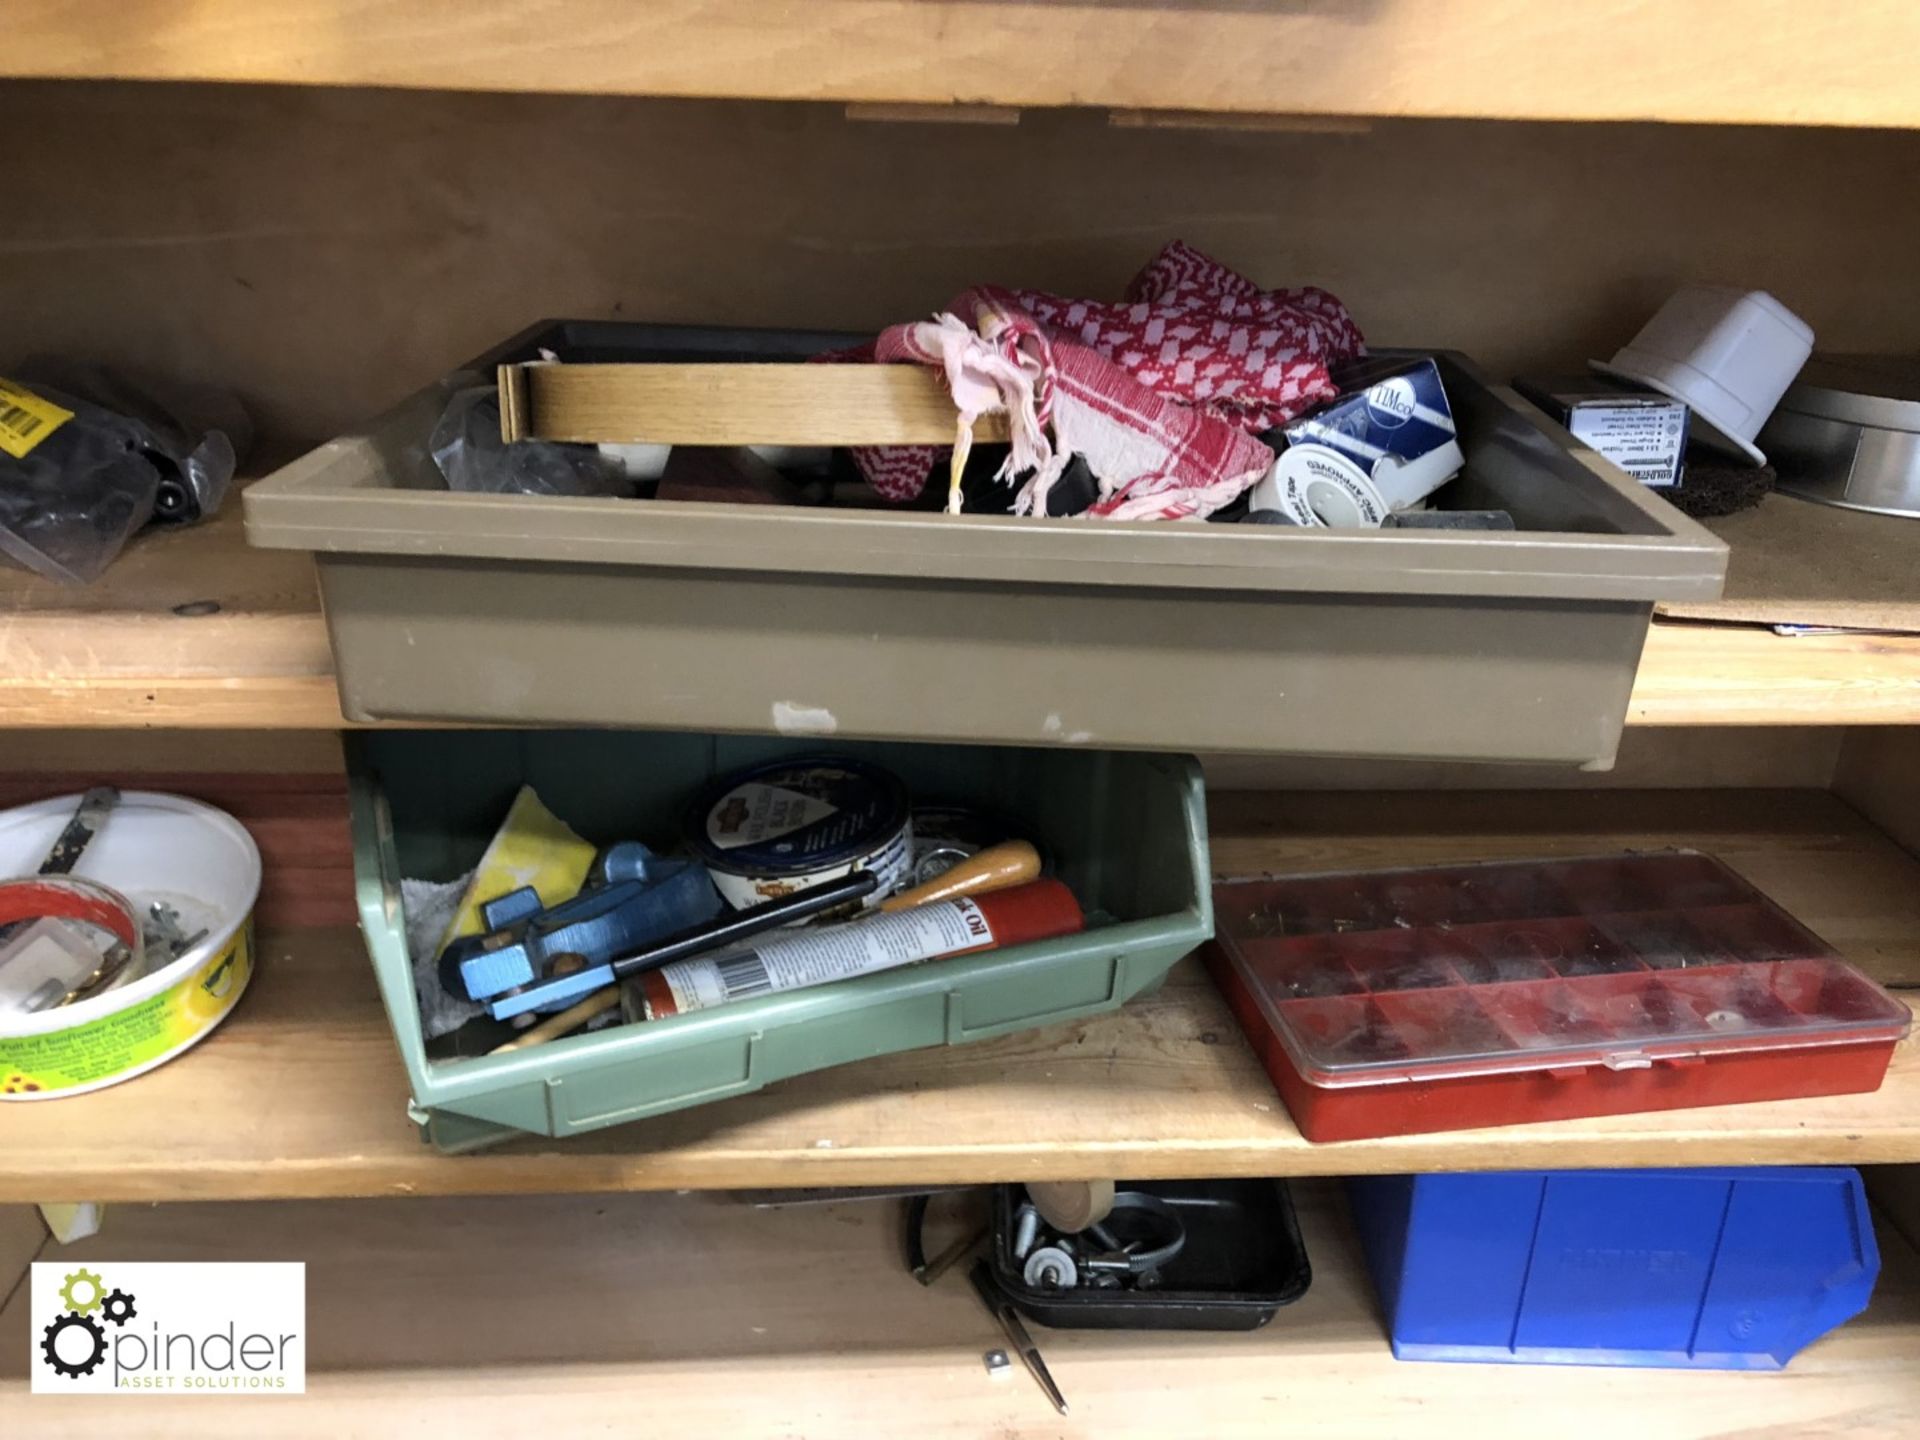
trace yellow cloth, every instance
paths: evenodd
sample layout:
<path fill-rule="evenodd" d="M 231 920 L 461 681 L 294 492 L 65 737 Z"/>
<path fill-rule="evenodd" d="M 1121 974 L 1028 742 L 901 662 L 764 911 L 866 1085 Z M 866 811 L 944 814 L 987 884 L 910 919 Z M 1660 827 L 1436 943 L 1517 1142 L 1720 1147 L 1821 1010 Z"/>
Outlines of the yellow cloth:
<path fill-rule="evenodd" d="M 597 850 L 549 811 L 531 787 L 522 785 L 507 816 L 486 851 L 436 952 L 457 938 L 484 933 L 481 905 L 510 892 L 531 885 L 543 905 L 549 907 L 576 896 L 585 883 Z"/>

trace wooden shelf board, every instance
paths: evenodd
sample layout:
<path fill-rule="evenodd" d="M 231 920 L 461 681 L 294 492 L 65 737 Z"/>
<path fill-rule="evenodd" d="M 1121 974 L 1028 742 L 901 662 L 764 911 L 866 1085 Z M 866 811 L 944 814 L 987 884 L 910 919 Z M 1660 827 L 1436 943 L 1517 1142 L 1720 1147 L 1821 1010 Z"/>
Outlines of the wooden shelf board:
<path fill-rule="evenodd" d="M 86 586 L 62 585 L 12 567 L 0 567 L 0 727 L 339 728 L 342 724 L 311 560 L 303 554 L 248 548 L 237 501 L 206 526 L 150 531 L 134 540 L 97 582 Z"/>
<path fill-rule="evenodd" d="M 774 0 L 675 0 L 637 8 L 614 0 L 584 0 L 532 8 L 506 0 L 469 0 L 454 13 L 434 0 L 388 0 L 357 6 L 350 21 L 323 0 L 284 0 L 268 15 L 243 0 L 13 0 L 0 74 L 85 79 L 193 80 L 956 105 L 1113 107 L 1125 110 L 1873 126 L 1920 126 L 1920 105 L 1902 61 L 1920 45 L 1920 19 L 1903 0 L 1855 0 L 1842 23 L 1795 0 L 1749 0 L 1734 17 L 1720 0 L 1593 0 L 1574 8 L 1522 0 L 1433 0 L 1420 6 L 1323 0 L 1277 6 L 1183 0 L 1128 4 L 1016 4 L 1003 0 L 815 0 L 801 8 Z"/>
<path fill-rule="evenodd" d="M 1653 724 L 1914 723 L 1920 697 L 1920 526 L 1909 519 L 1850 511 L 1774 495 L 1752 510 L 1706 523 L 1732 547 L 1725 594 L 1720 600 L 1659 605 L 1633 693 L 1628 722 Z M 1852 627 L 1861 633 L 1782 636 L 1770 627 L 1785 624 Z"/>
<path fill-rule="evenodd" d="M 1391 1356 L 1361 1253 L 1337 1185 L 1304 1183 L 1294 1193 L 1314 1277 L 1308 1294 L 1253 1334 L 1032 1330 L 1072 1412 L 1059 1418 L 1018 1364 L 1006 1380 L 990 1380 L 980 1357 L 1005 1342 L 958 1270 L 923 1290 L 900 1268 L 897 1201 L 760 1210 L 705 1196 L 562 1197 L 185 1206 L 111 1211 L 103 1235 L 57 1251 L 61 1262 L 107 1267 L 128 1254 L 152 1261 L 295 1260 L 307 1263 L 308 1388 L 305 1400 L 147 1396 L 139 1402 L 138 1432 L 149 1438 L 435 1432 L 483 1435 L 629 1433 L 640 1407 L 650 1432 L 845 1437 L 1269 1436 L 1287 1432 L 1398 1439 L 1414 1432 L 1534 1440 L 1547 1413 L 1563 1434 L 1590 1434 L 1577 1417 L 1652 1440 L 1749 1434 L 1897 1434 L 1920 1403 L 1920 1260 L 1891 1224 L 1877 1225 L 1883 1268 L 1869 1309 L 1774 1373 L 1398 1363 Z M 64 1440 L 96 1434 L 100 1408 L 84 1398 L 26 1394 L 25 1372 L 34 1318 L 19 1292 L 0 1313 L 0 1431 Z"/>
<path fill-rule="evenodd" d="M 1783 636 L 1763 626 L 1656 620 L 1649 630 L 1629 704 L 1627 723 L 1651 725 L 1905 725 L 1920 723 L 1920 635 L 1843 634 Z"/>
<path fill-rule="evenodd" d="M 11 568 L 0 568 L 0 728 L 336 729 L 344 726 L 311 561 L 305 554 L 247 548 L 238 505 L 204 528 L 146 534 L 135 541 L 99 581 L 88 587 L 61 586 Z M 1629 709 L 1629 723 L 1662 725 L 1920 724 L 1920 634 L 1782 637 L 1754 624 L 1656 623 L 1650 630 Z M 207 601 L 220 605 L 214 614 L 180 616 L 176 607 Z M 1851 548 L 1830 571 L 1841 582 L 1854 570 Z M 1793 618 L 1806 607 L 1783 604 L 1778 618 Z M 1920 597 L 1910 607 L 1920 627 Z"/>
<path fill-rule="evenodd" d="M 1330 1174 L 1540 1166 L 1894 1162 L 1920 1160 L 1920 1044 L 1905 1043 L 1879 1093 L 1320 1146 L 1304 1142 L 1198 963 L 1183 961 L 1162 990 L 1114 1015 L 969 1046 L 909 1053 L 808 1076 L 748 1096 L 562 1142 L 530 1139 L 469 1156 L 445 1157 L 422 1145 L 403 1112 L 407 1088 L 356 932 L 326 928 L 263 933 L 263 969 L 234 1019 L 188 1056 L 135 1081 L 72 1100 L 0 1106 L 0 1200 L 177 1200 L 953 1182 L 1128 1175 Z M 1221 796 L 1216 803 L 1215 868 L 1224 875 L 1691 844 L 1721 855 L 1864 968 L 1891 983 L 1920 984 L 1920 863 L 1824 792 L 1730 792 Z"/>

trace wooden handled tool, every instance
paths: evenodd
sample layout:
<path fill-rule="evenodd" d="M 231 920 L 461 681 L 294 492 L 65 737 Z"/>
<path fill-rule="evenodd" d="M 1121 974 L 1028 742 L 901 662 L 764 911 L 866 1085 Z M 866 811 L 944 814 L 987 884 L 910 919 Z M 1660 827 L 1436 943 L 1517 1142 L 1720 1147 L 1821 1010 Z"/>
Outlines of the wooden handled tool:
<path fill-rule="evenodd" d="M 533 1025 L 514 1038 L 494 1048 L 489 1054 L 496 1055 L 533 1047 L 566 1035 L 579 1028 L 595 1016 L 619 1004 L 620 994 L 617 986 L 610 985 L 603 989 L 593 992 L 576 1004 Z"/>
<path fill-rule="evenodd" d="M 1105 1221 L 1114 1207 L 1115 1183 L 1111 1180 L 1087 1182 L 1029 1182 L 1026 1188 L 1037 1210 L 1050 1227 L 1063 1234 L 1076 1234 Z"/>
<path fill-rule="evenodd" d="M 1011 841 L 990 847 L 958 863 L 932 880 L 889 898 L 878 907 L 883 911 L 894 912 L 938 901 L 992 892 L 1028 883 L 1040 877 L 1042 867 L 1040 856 L 1033 845 L 1024 841 Z"/>

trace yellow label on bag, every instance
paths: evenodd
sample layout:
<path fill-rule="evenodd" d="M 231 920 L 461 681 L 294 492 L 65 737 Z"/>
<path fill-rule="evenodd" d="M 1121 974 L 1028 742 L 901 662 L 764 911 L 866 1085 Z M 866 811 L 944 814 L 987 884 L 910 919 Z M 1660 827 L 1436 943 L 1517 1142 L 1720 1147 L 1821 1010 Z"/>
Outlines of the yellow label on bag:
<path fill-rule="evenodd" d="M 16 458 L 23 458 L 48 436 L 73 417 L 72 412 L 50 402 L 10 381 L 0 378 L 0 451 Z"/>

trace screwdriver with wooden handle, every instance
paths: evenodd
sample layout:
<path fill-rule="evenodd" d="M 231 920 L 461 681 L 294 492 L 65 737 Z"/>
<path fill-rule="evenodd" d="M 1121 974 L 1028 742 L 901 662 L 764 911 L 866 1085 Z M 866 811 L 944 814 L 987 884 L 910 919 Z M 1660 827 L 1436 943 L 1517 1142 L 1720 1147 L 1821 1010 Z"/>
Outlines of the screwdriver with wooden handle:
<path fill-rule="evenodd" d="M 1033 845 L 1025 841 L 1009 841 L 980 851 L 924 883 L 888 898 L 878 907 L 885 912 L 897 912 L 930 903 L 987 893 L 1025 884 L 1039 878 L 1042 868 L 1040 855 Z"/>

